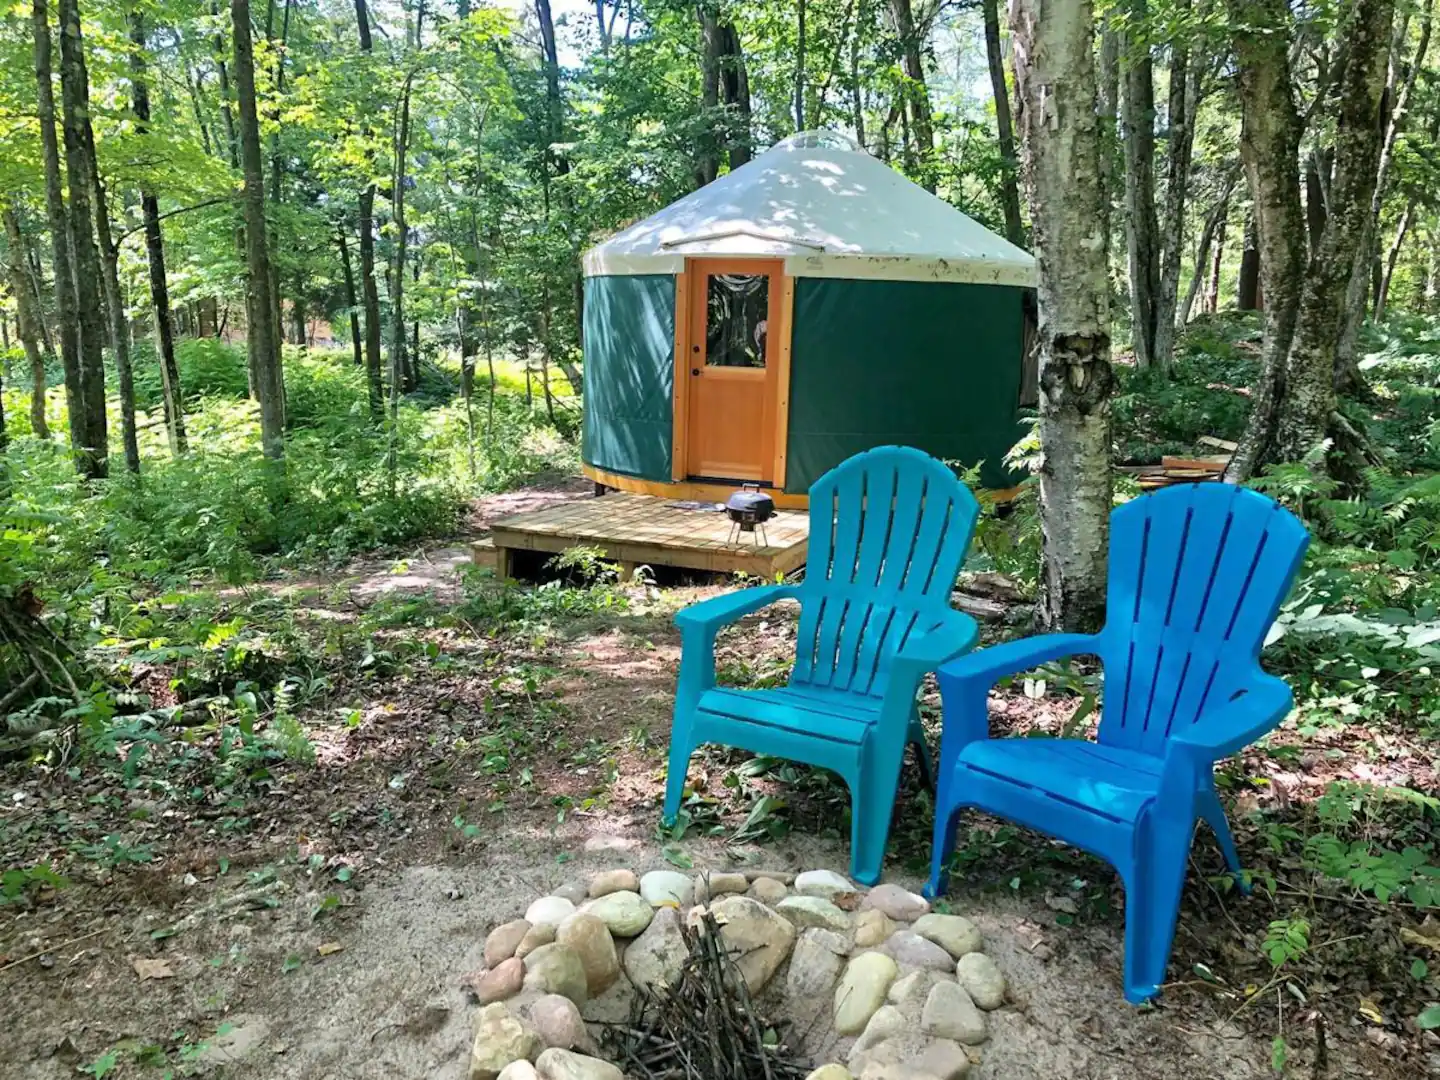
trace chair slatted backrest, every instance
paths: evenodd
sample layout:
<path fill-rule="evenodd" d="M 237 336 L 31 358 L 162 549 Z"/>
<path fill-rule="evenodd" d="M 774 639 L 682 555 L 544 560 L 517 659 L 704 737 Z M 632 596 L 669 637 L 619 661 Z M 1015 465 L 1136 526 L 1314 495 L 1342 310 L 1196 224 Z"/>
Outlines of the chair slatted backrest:
<path fill-rule="evenodd" d="M 1274 501 L 1253 491 L 1220 482 L 1175 486 L 1128 502 L 1112 513 L 1106 627 L 1103 634 L 1106 688 L 1099 741 L 1159 755 L 1170 734 L 1196 723 L 1209 706 L 1221 704 L 1256 673 L 1263 640 L 1293 582 L 1308 543 L 1308 534 L 1297 518 Z"/>
<path fill-rule="evenodd" d="M 978 518 L 978 503 L 946 465 L 915 449 L 889 446 L 856 455 L 819 478 L 809 492 L 810 530 L 803 605 L 791 685 L 830 689 L 877 697 L 884 694 L 892 655 L 915 633 L 924 631 L 926 616 L 945 609 Z"/>

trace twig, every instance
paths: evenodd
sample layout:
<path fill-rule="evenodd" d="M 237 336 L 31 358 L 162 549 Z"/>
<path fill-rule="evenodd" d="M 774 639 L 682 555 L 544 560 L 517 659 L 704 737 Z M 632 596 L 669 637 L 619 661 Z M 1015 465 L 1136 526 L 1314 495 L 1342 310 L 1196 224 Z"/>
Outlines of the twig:
<path fill-rule="evenodd" d="M 86 934 L 66 941 L 56 946 L 49 946 L 29 955 L 7 963 L 0 967 L 0 974 L 52 952 L 63 950 L 81 942 L 95 937 L 107 931 L 110 927 L 104 927 Z"/>
<path fill-rule="evenodd" d="M 38 680 L 38 675 L 34 671 L 30 674 L 0 700 L 0 713 L 4 713 L 10 705 L 34 685 Z"/>

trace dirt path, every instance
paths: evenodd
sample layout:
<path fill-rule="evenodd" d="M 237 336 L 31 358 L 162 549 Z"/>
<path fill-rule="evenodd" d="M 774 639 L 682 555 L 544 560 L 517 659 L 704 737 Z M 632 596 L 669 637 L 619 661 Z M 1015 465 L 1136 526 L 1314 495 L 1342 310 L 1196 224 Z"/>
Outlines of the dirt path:
<path fill-rule="evenodd" d="M 430 622 L 383 631 L 436 644 L 428 667 L 403 668 L 304 718 L 318 754 L 314 768 L 279 771 L 255 794 L 239 800 L 213 796 L 199 815 L 182 805 L 180 785 L 127 787 L 99 776 L 27 773 L 5 790 L 0 822 L 6 865 L 33 854 L 87 813 L 154 850 L 148 861 L 126 862 L 121 848 L 101 864 L 78 867 L 68 888 L 0 909 L 0 986 L 8 1000 L 0 1036 L 0 1075 L 35 1080 L 75 1076 L 152 1077 L 206 1073 L 249 1080 L 293 1078 L 464 1078 L 474 1013 L 460 979 L 480 966 L 484 934 L 551 888 L 618 865 L 642 871 L 666 865 L 655 832 L 678 644 L 670 613 L 716 587 L 663 590 L 639 586 L 591 595 L 596 609 L 564 614 L 526 608 L 504 634 L 482 621 Z M 1313 1015 L 1283 996 L 1247 1008 L 1193 984 L 1168 993 L 1159 1009 L 1135 1011 L 1121 999 L 1119 919 L 1034 890 L 1006 888 L 982 853 L 973 873 L 958 873 L 951 909 L 976 919 L 1018 1002 L 995 1015 L 978 1080 L 1268 1077 L 1275 1031 L 1289 1036 L 1292 1074 L 1312 1076 Z M 732 785 L 737 758 L 721 755 L 696 761 L 691 780 L 713 798 L 679 846 L 700 867 L 845 868 L 847 850 L 838 833 L 845 793 L 820 774 L 781 783 L 764 775 Z M 308 618 L 341 620 L 384 598 L 429 596 L 441 609 L 458 601 L 465 546 L 453 543 L 397 559 L 369 560 L 337 576 L 286 581 L 293 596 L 344 596 L 335 611 L 306 598 Z M 785 616 L 754 620 L 721 640 L 720 671 L 743 682 L 763 681 L 781 671 L 795 631 Z M 914 887 L 929 831 L 928 808 L 908 769 L 887 878 Z M 1324 1076 L 1415 1076 L 1352 1032 L 1331 1032 Z M 1242 947 L 1240 927 L 1197 923 L 1182 914 L 1183 934 Z M 787 799 L 783 815 L 751 825 L 744 816 L 764 792 Z M 1050 860 L 1044 845 L 1021 840 L 1022 863 Z M 1077 892 L 1114 895 L 1104 875 Z"/>

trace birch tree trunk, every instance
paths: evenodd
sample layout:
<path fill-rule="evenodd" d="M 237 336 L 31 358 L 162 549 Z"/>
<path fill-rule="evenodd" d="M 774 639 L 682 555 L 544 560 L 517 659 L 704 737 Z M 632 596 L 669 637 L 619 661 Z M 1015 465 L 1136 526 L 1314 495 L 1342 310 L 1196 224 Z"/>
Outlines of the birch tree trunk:
<path fill-rule="evenodd" d="M 243 191 L 246 245 L 246 292 L 247 334 L 260 409 L 262 450 L 266 457 L 278 463 L 284 460 L 284 386 L 279 339 L 270 289 L 270 261 L 266 226 L 262 155 L 254 77 L 254 61 L 249 0 L 231 0 L 232 31 L 235 51 L 235 78 L 240 118 L 239 138 L 244 180 Z"/>
<path fill-rule="evenodd" d="M 84 475 L 87 470 L 83 452 L 87 439 L 80 366 L 80 332 L 72 266 L 69 211 L 64 199 L 52 73 L 52 48 L 47 0 L 33 0 L 32 27 L 34 42 L 34 67 L 37 84 L 38 114 L 45 167 L 47 216 L 51 240 L 56 314 L 59 325 L 60 349 L 64 379 L 71 450 L 78 470 Z"/>
<path fill-rule="evenodd" d="M 1238 89 L 1242 106 L 1241 154 L 1252 194 L 1259 279 L 1264 283 L 1265 329 L 1260 372 L 1252 389 L 1252 403 L 1247 425 L 1225 474 L 1233 483 L 1248 479 L 1273 450 L 1279 413 L 1286 391 L 1286 364 L 1294 332 L 1300 282 L 1304 265 L 1305 226 L 1298 186 L 1298 151 L 1301 125 L 1295 103 L 1290 67 L 1290 13 L 1287 0 L 1227 0 L 1238 73 Z M 1241 308 L 1246 301 L 1242 287 Z"/>
<path fill-rule="evenodd" d="M 1202 284 L 1210 273 L 1210 254 L 1217 232 L 1221 227 L 1227 212 L 1230 195 L 1233 188 L 1234 176 L 1232 172 L 1203 226 L 1196 250 L 1193 274 L 1183 300 L 1175 316 L 1173 329 L 1176 333 L 1188 323 Z"/>
<path fill-rule="evenodd" d="M 1102 215 L 1101 154 L 1093 47 L 1094 22 L 1090 0 L 1015 0 L 1011 8 L 1013 59 L 1025 152 L 1033 247 L 1039 264 L 1038 313 L 1039 328 L 1040 434 L 1045 456 L 1039 476 L 1044 555 L 1044 589 L 1038 617 L 1047 628 L 1095 629 L 1103 621 L 1109 520 L 1112 498 L 1110 404 L 1115 382 L 1110 363 L 1108 283 Z"/>
<path fill-rule="evenodd" d="M 1349 49 L 1340 81 L 1336 107 L 1335 166 L 1331 182 L 1328 221 L 1320 248 L 1310 265 L 1299 301 L 1298 320 L 1287 366 L 1285 395 L 1280 406 L 1272 459 L 1297 461 L 1328 436 L 1336 436 L 1336 451 L 1326 458 L 1331 472 L 1351 485 L 1359 480 L 1359 465 L 1353 458 L 1347 425 L 1337 426 L 1335 378 L 1337 345 L 1346 313 L 1346 293 L 1362 243 L 1375 189 L 1380 143 L 1378 122 L 1389 50 L 1394 0 L 1356 0 L 1342 32 Z"/>
<path fill-rule="evenodd" d="M 374 164 L 367 154 L 366 163 L 370 172 L 360 193 L 358 222 L 361 289 L 365 326 L 365 364 L 371 417 L 378 419 L 383 415 L 382 332 L 375 263 L 374 224 L 374 207 L 377 188 L 373 178 Z M 360 49 L 368 58 L 374 49 L 366 0 L 354 0 Z M 370 132 L 367 126 L 361 132 L 368 145 Z"/>
<path fill-rule="evenodd" d="M 1127 253 L 1132 321 L 1132 344 L 1137 368 L 1146 369 L 1156 360 L 1157 307 L 1159 288 L 1159 253 L 1154 174 L 1155 112 L 1152 57 L 1147 35 L 1147 0 L 1129 0 L 1130 31 L 1125 36 L 1123 55 L 1123 86 L 1122 113 L 1124 132 L 1125 185 Z"/>
<path fill-rule="evenodd" d="M 20 228 L 18 216 L 12 206 L 7 204 L 2 211 L 7 242 L 7 262 L 12 291 L 16 301 L 17 329 L 31 372 L 31 397 L 30 416 L 32 429 L 37 438 L 49 439 L 49 431 L 45 416 L 46 394 L 45 357 L 40 340 L 40 319 L 25 263 L 25 242 Z"/>
<path fill-rule="evenodd" d="M 1106 16 L 1101 34 L 1100 53 L 1100 96 L 1102 212 L 1104 222 L 1107 268 L 1114 247 L 1115 231 L 1113 225 L 1114 212 L 1118 193 L 1123 190 L 1123 184 L 1117 183 L 1116 168 L 1120 154 L 1118 131 L 1120 91 L 1119 70 L 1120 32 L 1113 26 L 1113 12 Z"/>
<path fill-rule="evenodd" d="M 184 421 L 183 401 L 175 350 L 164 246 L 157 195 L 153 190 L 141 188 L 141 200 L 156 346 L 160 366 L 165 420 L 171 452 L 177 457 L 188 450 Z M 150 128 L 151 112 L 147 78 L 146 49 L 146 33 L 142 13 L 131 14 L 131 40 L 135 47 L 131 55 L 132 101 L 138 133 L 146 134 Z"/>
<path fill-rule="evenodd" d="M 988 66 L 996 113 L 997 135 L 1003 170 L 1001 181 L 1000 197 L 1005 223 L 1006 239 L 1018 246 L 1024 244 L 1024 230 L 1021 215 L 1018 179 L 1018 166 L 1008 89 L 1001 45 L 998 5 L 998 0 L 982 0 Z"/>
<path fill-rule="evenodd" d="M 84 439 L 82 447 L 86 475 L 95 478 L 108 475 L 108 444 L 103 355 L 105 324 L 100 293 L 102 274 L 94 233 L 93 178 L 95 167 L 90 129 L 88 81 L 77 0 L 60 0 L 62 109 L 67 185 L 70 202 L 71 267 L 79 326 L 80 400 L 83 417 Z"/>

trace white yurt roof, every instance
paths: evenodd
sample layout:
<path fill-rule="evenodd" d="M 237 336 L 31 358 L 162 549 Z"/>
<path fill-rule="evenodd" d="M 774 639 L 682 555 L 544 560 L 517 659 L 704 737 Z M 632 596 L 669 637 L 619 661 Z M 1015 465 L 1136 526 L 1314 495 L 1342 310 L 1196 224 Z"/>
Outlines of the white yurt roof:
<path fill-rule="evenodd" d="M 682 271 L 687 257 L 783 257 L 787 276 L 797 277 L 964 282 L 1031 287 L 1037 282 L 1034 258 L 870 155 L 848 137 L 824 131 L 794 135 L 741 167 L 628 228 L 585 254 L 585 276 L 672 274 Z"/>

